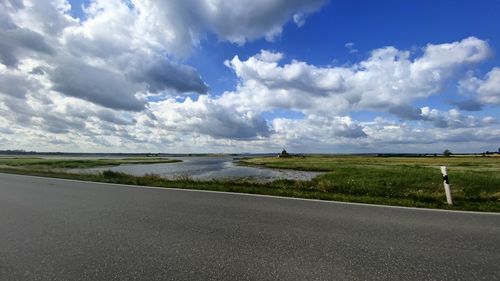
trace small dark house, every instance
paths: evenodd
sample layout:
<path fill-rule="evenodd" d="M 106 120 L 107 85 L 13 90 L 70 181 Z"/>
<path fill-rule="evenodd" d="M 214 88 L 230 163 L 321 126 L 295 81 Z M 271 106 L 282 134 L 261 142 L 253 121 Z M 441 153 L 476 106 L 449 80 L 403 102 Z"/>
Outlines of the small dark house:
<path fill-rule="evenodd" d="M 278 154 L 278 158 L 283 157 L 290 157 L 290 155 L 284 148 L 280 154 Z"/>

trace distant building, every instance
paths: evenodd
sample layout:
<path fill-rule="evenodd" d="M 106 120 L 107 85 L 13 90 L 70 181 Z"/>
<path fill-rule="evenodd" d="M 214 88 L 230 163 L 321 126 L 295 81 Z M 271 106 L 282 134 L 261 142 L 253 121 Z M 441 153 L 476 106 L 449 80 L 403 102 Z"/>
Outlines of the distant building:
<path fill-rule="evenodd" d="M 281 153 L 277 155 L 278 158 L 285 157 L 290 157 L 290 155 L 284 148 Z"/>

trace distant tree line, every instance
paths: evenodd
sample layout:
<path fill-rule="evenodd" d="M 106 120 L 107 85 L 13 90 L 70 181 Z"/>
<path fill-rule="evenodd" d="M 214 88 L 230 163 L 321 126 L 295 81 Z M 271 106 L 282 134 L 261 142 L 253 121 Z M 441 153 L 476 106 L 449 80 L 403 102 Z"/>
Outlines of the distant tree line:
<path fill-rule="evenodd" d="M 440 154 L 436 153 L 385 153 L 379 153 L 375 155 L 378 157 L 436 157 Z M 500 154 L 500 149 L 499 147 L 498 151 L 489 151 L 478 153 L 460 153 L 458 154 L 465 155 L 480 155 L 484 156 L 496 154 Z M 441 155 L 448 157 L 455 155 L 449 149 L 445 149 Z"/>
<path fill-rule="evenodd" d="M 15 155 L 32 154 L 36 154 L 38 153 L 34 151 L 16 150 L 0 150 L 0 154 L 9 155 Z"/>
<path fill-rule="evenodd" d="M 486 151 L 482 153 L 480 153 L 484 156 L 487 155 L 500 154 L 500 148 L 497 149 L 499 150 L 495 152 L 491 151 Z"/>

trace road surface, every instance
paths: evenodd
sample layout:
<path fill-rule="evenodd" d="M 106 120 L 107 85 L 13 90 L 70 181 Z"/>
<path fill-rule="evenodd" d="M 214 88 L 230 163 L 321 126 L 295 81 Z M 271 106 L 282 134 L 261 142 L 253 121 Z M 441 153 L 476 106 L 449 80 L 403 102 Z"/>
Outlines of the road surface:
<path fill-rule="evenodd" d="M 500 280 L 500 215 L 410 209 L 232 194 L 133 187 L 0 174 L 0 280 L 491 280 Z"/>

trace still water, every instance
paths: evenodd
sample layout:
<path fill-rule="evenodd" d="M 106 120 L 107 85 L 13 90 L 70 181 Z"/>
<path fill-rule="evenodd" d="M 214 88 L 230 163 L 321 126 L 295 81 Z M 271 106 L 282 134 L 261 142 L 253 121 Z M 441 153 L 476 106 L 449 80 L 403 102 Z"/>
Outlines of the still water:
<path fill-rule="evenodd" d="M 214 179 L 221 180 L 246 180 L 260 182 L 266 182 L 279 179 L 309 180 L 322 173 L 316 172 L 312 172 L 274 169 L 239 166 L 235 163 L 232 157 L 168 157 L 171 159 L 178 159 L 184 161 L 176 163 L 150 164 L 120 165 L 121 166 L 95 168 L 80 170 L 82 172 L 90 172 L 95 173 L 109 170 L 117 172 L 121 172 L 137 176 L 141 176 L 147 174 L 155 174 L 165 178 L 172 179 L 190 178 L 197 180 L 210 180 Z"/>

